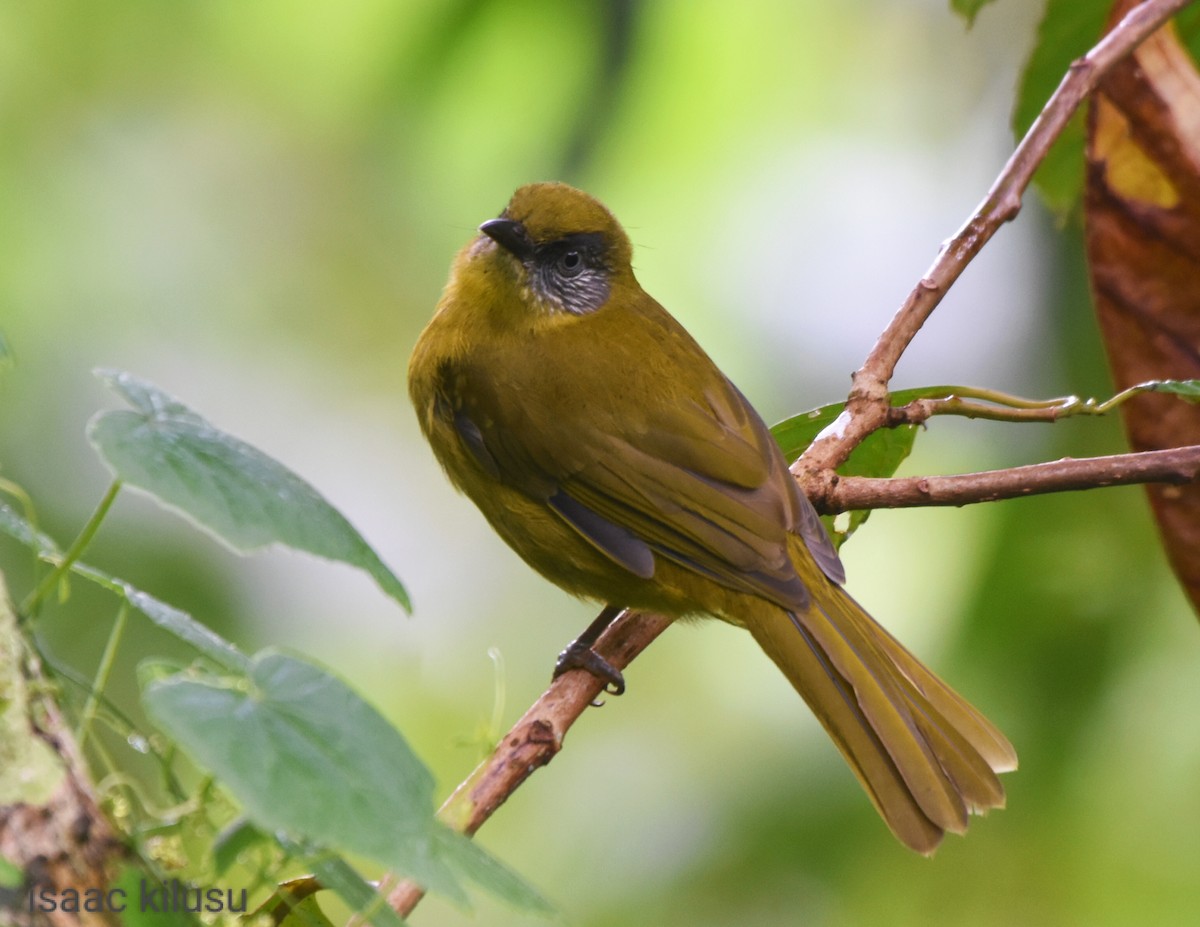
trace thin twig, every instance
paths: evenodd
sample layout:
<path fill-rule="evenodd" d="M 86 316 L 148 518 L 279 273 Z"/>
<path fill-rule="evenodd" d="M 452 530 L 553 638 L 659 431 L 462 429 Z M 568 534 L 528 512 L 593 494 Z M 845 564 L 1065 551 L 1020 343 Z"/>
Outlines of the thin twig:
<path fill-rule="evenodd" d="M 804 483 L 833 479 L 833 471 L 867 435 L 885 424 L 888 413 L 887 386 L 904 351 L 963 270 L 1004 223 L 1013 219 L 1020 210 L 1021 197 L 1047 153 L 1083 100 L 1094 90 L 1103 75 L 1191 0 L 1148 0 L 1132 10 L 1086 55 L 1072 63 L 1068 72 L 1014 152 L 974 214 L 941 250 L 926 274 L 922 277 L 881 335 L 862 367 L 854 375 L 845 415 L 837 430 L 819 437 L 793 466 L 793 473 L 806 475 Z"/>
<path fill-rule="evenodd" d="M 1074 405 L 1064 404 L 1018 408 L 1008 407 L 951 396 L 944 398 L 917 399 L 901 407 L 895 407 L 889 410 L 886 421 L 887 426 L 892 427 L 899 425 L 921 425 L 934 415 L 953 415 L 967 418 L 1011 422 L 1035 422 L 1052 423 L 1069 416 L 1094 409 L 1081 403 Z"/>
<path fill-rule="evenodd" d="M 1189 401 L 1196 401 L 1195 385 L 1192 381 L 1150 380 L 1127 388 L 1104 401 L 1072 395 L 1045 400 L 1033 400 L 988 389 L 964 386 L 930 387 L 893 393 L 890 398 L 895 405 L 888 410 L 886 421 L 888 427 L 903 425 L 921 425 L 934 415 L 950 415 L 1013 422 L 1041 422 L 1052 423 L 1068 417 L 1085 416 L 1103 416 L 1137 396 L 1153 392 L 1173 394 Z M 906 402 L 902 398 L 915 393 L 922 394 Z"/>
<path fill-rule="evenodd" d="M 1048 493 L 1147 483 L 1185 484 L 1195 482 L 1200 475 L 1200 444 L 1178 448 L 1080 459 L 1071 458 L 1002 470 L 954 475 L 883 479 L 858 477 L 840 477 L 826 492 L 811 499 L 819 511 L 829 515 L 851 510 L 940 506 L 958 506 Z"/>
<path fill-rule="evenodd" d="M 71 569 L 91 542 L 115 500 L 122 486 L 121 480 L 116 479 L 109 486 L 101 500 L 85 525 L 56 566 L 50 571 L 26 597 L 19 607 L 19 614 L 24 618 L 32 617 L 45 598 Z"/>
<path fill-rule="evenodd" d="M 503 738 L 495 750 L 458 787 L 439 810 L 438 816 L 446 825 L 471 836 L 491 815 L 534 771 L 550 762 L 562 747 L 566 733 L 583 712 L 602 692 L 604 682 L 584 670 L 573 670 L 556 679 Z M 670 625 L 671 619 L 655 614 L 629 611 L 621 615 L 598 640 L 594 650 L 617 670 L 623 669 Z M 402 917 L 408 915 L 425 894 L 420 886 L 408 880 L 398 881 L 393 877 L 387 881 L 396 886 L 388 892 L 388 902 Z"/>

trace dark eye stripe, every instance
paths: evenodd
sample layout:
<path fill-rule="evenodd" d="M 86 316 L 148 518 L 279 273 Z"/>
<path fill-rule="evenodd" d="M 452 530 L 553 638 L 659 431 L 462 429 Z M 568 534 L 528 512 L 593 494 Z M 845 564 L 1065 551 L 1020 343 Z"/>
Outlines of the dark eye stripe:
<path fill-rule="evenodd" d="M 600 233 L 575 233 L 537 247 L 532 263 L 532 267 L 535 289 L 542 298 L 559 309 L 577 315 L 584 315 L 601 307 L 607 300 L 610 292 L 608 252 L 604 236 Z"/>
<path fill-rule="evenodd" d="M 575 233 L 545 244 L 537 249 L 536 260 L 542 263 L 551 264 L 574 252 L 581 258 L 583 263 L 589 266 L 608 268 L 607 249 L 604 238 L 600 233 Z"/>

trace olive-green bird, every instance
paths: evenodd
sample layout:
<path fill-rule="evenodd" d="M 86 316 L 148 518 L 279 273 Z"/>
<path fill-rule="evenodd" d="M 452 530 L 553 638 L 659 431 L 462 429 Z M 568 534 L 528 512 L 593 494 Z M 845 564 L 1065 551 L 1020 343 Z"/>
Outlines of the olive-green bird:
<path fill-rule="evenodd" d="M 422 428 L 452 483 L 474 501 L 497 532 L 530 566 L 567 591 L 609 606 L 560 667 L 582 665 L 620 685 L 620 676 L 588 649 L 603 624 L 624 607 L 646 608 L 677 617 L 710 615 L 747 629 L 818 716 L 896 837 L 914 850 L 930 854 L 946 832 L 964 833 L 969 814 L 1004 805 L 1004 790 L 996 774 L 1016 768 L 1015 750 L 993 725 L 909 653 L 843 590 L 844 572 L 835 550 L 760 416 L 677 321 L 639 286 L 632 269 L 630 240 L 612 214 L 591 196 L 561 183 L 539 183 L 519 188 L 500 217 L 483 223 L 478 234 L 458 255 L 436 312 L 415 347 L 409 368 L 409 388 Z"/>

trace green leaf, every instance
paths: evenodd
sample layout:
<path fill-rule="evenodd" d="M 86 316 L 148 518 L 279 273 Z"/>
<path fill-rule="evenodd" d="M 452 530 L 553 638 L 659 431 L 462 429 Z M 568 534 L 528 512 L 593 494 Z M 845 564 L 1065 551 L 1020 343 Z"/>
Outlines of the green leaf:
<path fill-rule="evenodd" d="M 463 850 L 433 816 L 433 778 L 396 730 L 343 682 L 311 663 L 278 652 L 265 651 L 252 657 L 248 674 L 215 675 L 198 669 L 149 681 L 142 692 L 146 711 L 161 729 L 171 734 L 202 767 L 214 773 L 240 802 L 248 819 L 261 830 L 372 858 L 465 906 L 467 898 L 455 874 L 456 870 L 513 903 L 527 907 L 546 908 L 538 895 L 494 861 L 483 862 L 479 848 Z"/>
<path fill-rule="evenodd" d="M 1066 74 L 1072 61 L 1085 54 L 1100 38 L 1111 0 L 1049 0 L 1037 34 L 1036 43 L 1021 77 L 1013 114 L 1013 128 L 1017 138 L 1024 136 Z M 1077 207 L 1082 196 L 1085 160 L 1085 107 L 1081 107 L 1052 147 L 1033 179 L 1048 206 L 1063 220 Z"/>
<path fill-rule="evenodd" d="M 274 892 L 253 911 L 247 917 L 249 924 L 265 926 L 270 925 L 277 927 L 287 922 L 292 913 L 297 911 L 304 912 L 310 910 L 305 904 L 324 888 L 334 886 L 324 885 L 313 875 L 305 875 L 279 883 Z M 303 848 L 285 838 L 279 842 L 288 854 L 304 864 L 309 865 L 303 858 Z M 348 871 L 361 883 L 361 877 L 347 866 Z M 293 926 L 301 922 L 291 921 Z"/>
<path fill-rule="evenodd" d="M 161 895 L 153 896 L 153 903 L 147 903 L 143 888 L 149 893 L 159 889 L 163 883 L 134 864 L 123 868 L 112 887 L 121 893 L 113 900 L 124 905 L 118 921 L 124 927 L 198 927 L 201 923 L 199 919 L 184 911 L 170 911 L 170 904 L 164 904 Z M 240 889 L 234 889 L 234 906 L 240 906 Z M 220 886 L 222 899 L 226 898 L 227 886 Z M 219 887 L 205 885 L 205 889 Z"/>
<path fill-rule="evenodd" d="M 112 576 L 86 564 L 77 562 L 73 565 L 72 572 L 91 580 L 124 598 L 128 604 L 161 628 L 190 645 L 222 666 L 232 669 L 242 668 L 248 665 L 248 657 L 234 645 L 198 621 L 189 614 L 142 591 L 123 580 Z"/>
<path fill-rule="evenodd" d="M 124 599 L 128 604 L 160 627 L 182 640 L 223 666 L 236 669 L 248 665 L 248 658 L 232 644 L 181 610 L 167 604 L 135 587 L 131 584 L 78 560 L 70 567 L 73 573 L 97 584 Z M 18 513 L 6 503 L 0 502 L 0 532 L 7 534 L 35 551 L 39 558 L 52 563 L 61 562 L 62 551 L 53 539 L 36 529 L 28 519 Z"/>
<path fill-rule="evenodd" d="M 0 531 L 8 535 L 35 552 L 40 559 L 52 560 L 61 556 L 61 550 L 52 538 L 35 528 L 31 522 L 6 503 L 0 501 Z"/>
<path fill-rule="evenodd" d="M 872 433 L 856 448 L 837 472 L 843 476 L 891 477 L 911 451 L 915 441 L 917 426 L 904 425 L 894 428 L 883 428 Z M 771 431 L 789 461 L 799 457 L 824 429 L 838 427 L 836 423 L 844 410 L 845 402 L 820 407 L 792 417 L 773 426 Z M 837 526 L 838 520 L 824 515 L 822 519 L 836 547 L 840 548 L 870 515 L 869 509 L 849 512 L 843 527 Z M 901 405 L 915 398 L 923 390 L 907 390 L 891 395 L 892 405 Z M 925 388 L 944 391 L 947 387 Z"/>
<path fill-rule="evenodd" d="M 968 26 L 972 26 L 976 16 L 981 9 L 994 0 L 950 0 L 950 5 L 953 11 L 962 16 L 966 21 Z"/>
<path fill-rule="evenodd" d="M 892 429 L 886 428 L 875 431 L 864 440 L 837 471 L 844 475 L 879 477 L 890 477 L 909 454 L 915 441 L 916 427 L 907 425 Z M 770 430 L 788 460 L 798 458 L 824 429 L 836 427 L 835 423 L 844 410 L 844 402 L 821 407 L 791 417 L 773 426 Z M 893 394 L 893 405 L 900 405 L 912 400 L 903 396 L 914 391 Z"/>
<path fill-rule="evenodd" d="M 334 927 L 333 923 L 325 915 L 319 906 L 315 892 L 293 906 L 279 923 L 281 927 Z M 381 926 L 384 921 L 374 922 Z M 397 918 L 397 923 L 404 923 Z"/>
<path fill-rule="evenodd" d="M 770 431 L 788 461 L 793 461 L 801 455 L 824 429 L 832 425 L 844 408 L 845 403 L 841 402 L 819 407 L 805 412 L 799 413 L 771 426 Z"/>
<path fill-rule="evenodd" d="M 409 611 L 412 607 L 404 587 L 350 523 L 311 486 L 281 464 L 255 448 L 215 428 L 190 408 L 146 381 L 120 371 L 102 370 L 96 374 L 135 408 L 101 413 L 89 423 L 87 436 L 116 477 L 144 491 L 191 520 L 239 552 L 249 552 L 277 543 L 361 568 L 370 574 L 387 594 Z"/>
<path fill-rule="evenodd" d="M 24 874 L 21 869 L 4 857 L 0 857 L 0 889 L 7 889 L 11 890 L 19 888 L 24 882 Z"/>
<path fill-rule="evenodd" d="M 255 847 L 268 842 L 272 839 L 256 827 L 244 817 L 238 817 L 223 828 L 214 841 L 213 846 L 213 866 L 217 875 L 221 875 L 238 863 L 240 855 Z"/>
<path fill-rule="evenodd" d="M 482 888 L 520 908 L 544 915 L 553 915 L 556 910 L 551 903 L 531 886 L 468 838 L 447 828 L 440 828 L 435 833 L 440 852 L 453 862 L 459 871 Z"/>
<path fill-rule="evenodd" d="M 912 451 L 918 428 L 913 425 L 904 425 L 895 428 L 881 429 L 871 434 L 837 471 L 844 476 L 891 477 Z M 840 547 L 870 516 L 872 510 L 854 510 L 849 513 L 844 527 L 835 527 L 835 519 L 830 519 L 828 526 L 836 544 Z"/>
<path fill-rule="evenodd" d="M 308 859 L 311 868 L 322 884 L 334 891 L 356 911 L 367 912 L 369 921 L 376 927 L 401 927 L 405 922 L 362 877 L 358 872 L 340 857 L 329 855 L 317 855 Z"/>
<path fill-rule="evenodd" d="M 458 887 L 445 868 L 434 861 L 430 828 L 434 780 L 400 735 L 370 706 L 339 680 L 313 664 L 269 650 L 253 656 L 248 674 L 219 676 L 201 672 L 184 673 L 148 683 L 142 698 L 151 718 L 189 751 L 200 765 L 214 773 L 242 803 L 248 818 L 265 831 L 281 830 L 298 838 L 367 855 L 453 894 Z"/>
<path fill-rule="evenodd" d="M 823 406 L 795 415 L 776 424 L 770 430 L 787 460 L 793 460 L 801 455 L 823 430 L 834 425 L 844 409 L 846 403 L 840 402 Z M 897 457 L 897 445 L 888 442 L 891 449 L 883 448 L 879 451 L 865 454 L 861 463 L 851 463 L 867 442 L 863 442 L 839 472 L 848 475 L 883 477 L 891 476 L 907 454 Z M 889 394 L 890 405 L 897 408 L 919 399 L 947 398 L 953 396 L 979 396 L 982 392 L 975 388 L 950 385 L 934 385 L 894 391 Z M 873 433 L 868 440 L 891 430 L 904 431 L 900 429 L 881 429 Z"/>
<path fill-rule="evenodd" d="M 1153 381 L 1139 386 L 1147 392 L 1159 392 L 1173 394 L 1192 402 L 1200 402 L 1200 380 L 1167 380 L 1163 381 Z"/>
<path fill-rule="evenodd" d="M 1200 8 L 1193 4 L 1176 13 L 1174 21 L 1180 39 L 1188 50 L 1194 60 L 1200 61 Z"/>

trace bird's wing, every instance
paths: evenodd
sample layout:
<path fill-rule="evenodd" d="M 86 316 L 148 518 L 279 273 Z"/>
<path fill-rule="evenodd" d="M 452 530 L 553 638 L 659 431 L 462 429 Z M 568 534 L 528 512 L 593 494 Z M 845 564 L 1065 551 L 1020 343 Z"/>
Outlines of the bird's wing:
<path fill-rule="evenodd" d="M 629 529 L 656 553 L 729 586 L 773 598 L 790 607 L 803 607 L 809 598 L 789 559 L 786 537 L 793 509 L 779 471 L 783 463 L 771 454 L 770 435 L 755 427 L 757 416 L 736 424 L 716 413 L 711 405 L 691 402 L 657 410 L 647 429 L 598 436 L 596 452 L 582 468 L 560 480 L 560 491 L 603 519 Z"/>
<path fill-rule="evenodd" d="M 708 384 L 699 395 L 648 396 L 620 421 L 608 420 L 599 425 L 584 415 L 578 428 L 570 421 L 506 423 L 512 412 L 498 395 L 488 405 L 486 427 L 469 420 L 455 422 L 460 434 L 485 467 L 511 485 L 544 502 L 604 554 L 644 579 L 653 576 L 655 557 L 664 557 L 729 587 L 765 597 L 787 608 L 805 608 L 810 598 L 789 557 L 787 535 L 799 533 L 828 577 L 842 581 L 841 564 L 810 504 L 800 494 L 765 424 L 745 399 L 685 333 L 685 357 L 668 351 L 664 365 L 687 364 L 693 381 Z M 695 364 L 708 366 L 711 376 L 696 376 Z M 663 382 L 678 384 L 681 380 L 666 369 Z M 586 383 L 566 387 L 587 395 Z"/>

